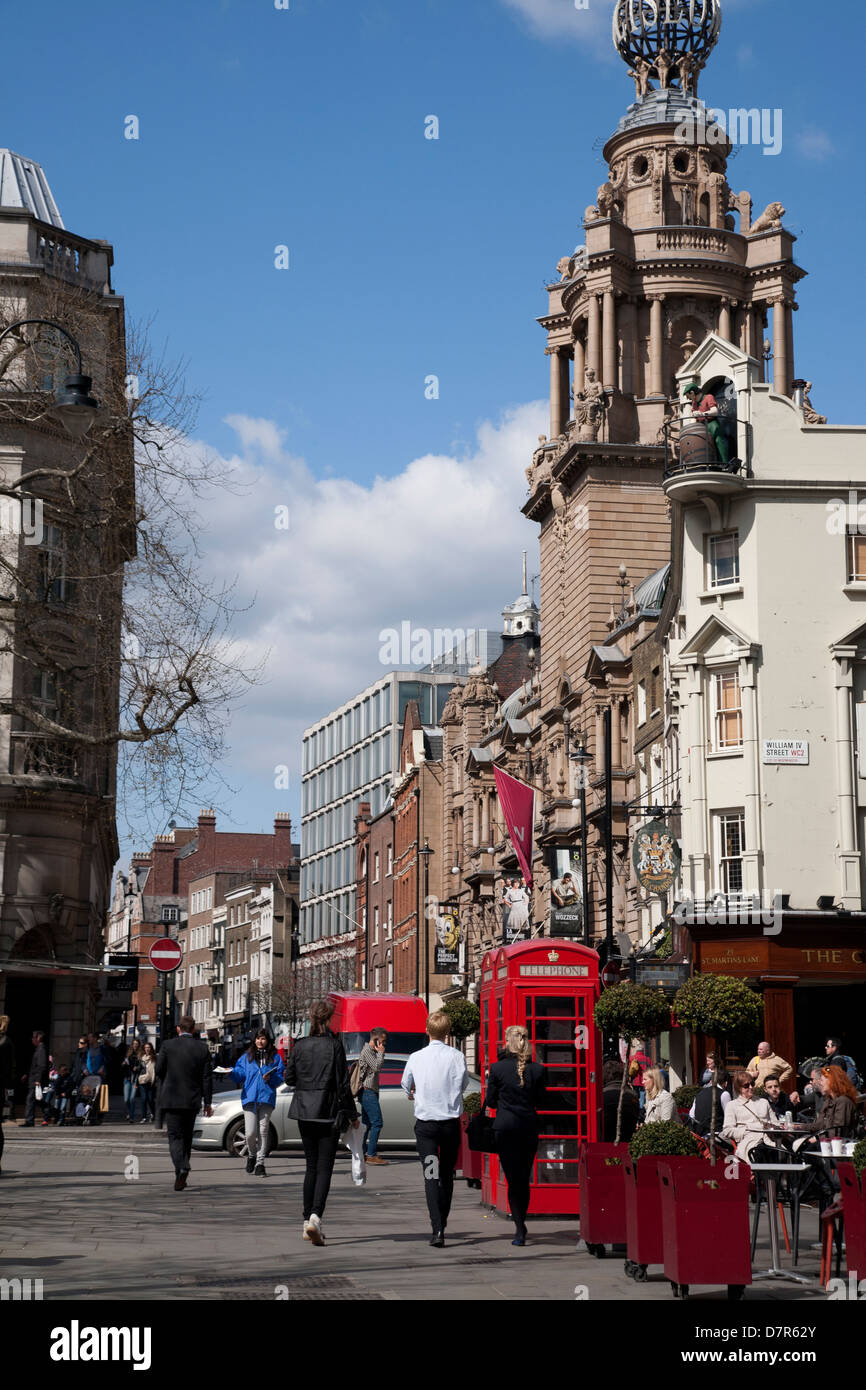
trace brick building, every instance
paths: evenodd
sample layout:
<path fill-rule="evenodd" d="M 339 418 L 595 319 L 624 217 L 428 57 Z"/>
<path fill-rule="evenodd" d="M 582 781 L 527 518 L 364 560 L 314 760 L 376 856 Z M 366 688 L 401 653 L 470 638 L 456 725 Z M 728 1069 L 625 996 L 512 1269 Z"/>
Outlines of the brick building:
<path fill-rule="evenodd" d="M 156 836 L 150 851 L 133 854 L 128 878 L 119 875 L 107 928 L 107 943 L 110 951 L 127 950 L 139 956 L 139 986 L 127 1015 L 127 1028 L 141 1022 L 156 1030 L 159 1003 L 153 998 L 159 980 L 146 959 L 149 946 L 162 936 L 176 936 L 184 949 L 184 959 L 172 983 L 176 992 L 174 1015 L 196 1003 L 202 1025 L 213 1015 L 213 988 L 207 972 L 214 969 L 214 918 L 232 881 L 246 880 L 252 872 L 283 870 L 289 883 L 297 883 L 297 847 L 292 845 L 290 816 L 278 812 L 272 833 L 217 832 L 215 812 L 203 809 L 195 827 L 174 827 L 169 834 Z M 188 917 L 194 906 L 192 925 Z"/>

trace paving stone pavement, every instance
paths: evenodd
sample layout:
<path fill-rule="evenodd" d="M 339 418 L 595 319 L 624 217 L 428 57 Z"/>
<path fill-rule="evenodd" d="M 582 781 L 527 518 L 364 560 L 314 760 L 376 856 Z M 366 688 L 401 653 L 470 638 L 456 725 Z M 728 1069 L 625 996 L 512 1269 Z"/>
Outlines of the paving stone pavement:
<path fill-rule="evenodd" d="M 389 1166 L 369 1170 L 365 1188 L 352 1186 L 347 1152 L 338 1158 L 325 1217 L 326 1245 L 318 1249 L 303 1241 L 301 1213 L 302 1155 L 283 1150 L 269 1158 L 267 1180 L 247 1175 L 242 1162 L 227 1155 L 193 1151 L 190 1187 L 175 1194 L 165 1134 L 148 1127 L 108 1124 L 95 1129 L 23 1129 L 7 1122 L 0 1188 L 0 1277 L 42 1278 L 44 1299 L 199 1300 L 291 1298 L 309 1300 L 532 1300 L 674 1301 L 661 1270 L 650 1270 L 648 1283 L 637 1285 L 623 1273 L 623 1256 L 594 1259 L 581 1247 L 576 1219 L 530 1216 L 530 1244 L 524 1249 L 511 1247 L 512 1224 L 481 1206 L 480 1194 L 458 1179 L 445 1250 L 431 1249 L 420 1167 L 414 1154 L 389 1155 Z M 747 1289 L 746 1300 L 824 1301 L 822 1290 L 780 1283 L 760 1283 Z M 818 1254 L 809 1247 L 818 1237 L 816 1212 L 806 1209 L 801 1225 L 802 1272 L 817 1274 Z M 691 1302 L 726 1300 L 726 1290 L 693 1288 Z M 759 1241 L 756 1269 L 770 1265 L 767 1239 Z"/>

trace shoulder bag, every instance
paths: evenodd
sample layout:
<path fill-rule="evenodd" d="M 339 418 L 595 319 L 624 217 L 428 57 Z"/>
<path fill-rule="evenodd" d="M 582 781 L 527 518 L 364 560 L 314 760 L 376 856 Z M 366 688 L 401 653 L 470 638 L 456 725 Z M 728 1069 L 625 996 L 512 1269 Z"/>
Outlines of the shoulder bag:
<path fill-rule="evenodd" d="M 485 1113 L 484 1106 L 477 1113 L 470 1118 L 466 1128 L 467 1144 L 473 1152 L 495 1153 L 497 1149 L 496 1137 L 491 1117 Z"/>

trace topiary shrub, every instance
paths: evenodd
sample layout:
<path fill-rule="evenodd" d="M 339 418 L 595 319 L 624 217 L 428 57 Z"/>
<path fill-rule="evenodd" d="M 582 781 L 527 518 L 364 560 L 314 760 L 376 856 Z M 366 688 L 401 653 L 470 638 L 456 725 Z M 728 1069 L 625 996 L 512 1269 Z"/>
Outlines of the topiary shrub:
<path fill-rule="evenodd" d="M 763 1025 L 763 1002 L 743 980 L 734 977 L 697 972 L 677 991 L 671 1010 L 678 1023 L 692 1032 L 707 1034 L 719 1039 L 731 1039 L 745 1032 L 756 1033 Z M 718 1063 L 716 1063 L 712 1085 L 712 1106 L 710 1128 L 710 1150 L 715 1163 L 715 1135 L 718 1110 Z"/>
<path fill-rule="evenodd" d="M 701 1088 L 694 1085 L 680 1085 L 673 1094 L 674 1101 L 679 1108 L 689 1110 L 693 1103 Z"/>
<path fill-rule="evenodd" d="M 456 997 L 445 1001 L 442 1005 L 442 1010 L 448 1017 L 452 1036 L 459 1041 L 471 1036 L 479 1030 L 480 1024 L 480 1011 L 477 1005 L 462 997 Z"/>
<path fill-rule="evenodd" d="M 469 1116 L 478 1113 L 481 1107 L 481 1094 L 478 1092 L 470 1092 L 463 1095 L 463 1113 Z"/>
<path fill-rule="evenodd" d="M 623 1099 L 628 1078 L 630 1050 L 635 1040 L 648 1038 L 668 1027 L 670 1020 L 670 1008 L 663 995 L 656 989 L 626 981 L 604 990 L 594 1009 L 594 1022 L 603 1032 L 618 1036 L 626 1042 L 627 1050 L 617 1110 L 615 1142 L 620 1140 Z"/>
<path fill-rule="evenodd" d="M 852 1158 L 852 1162 L 856 1172 L 862 1183 L 864 1174 L 866 1171 L 866 1139 L 861 1139 L 855 1146 L 854 1152 Z"/>
<path fill-rule="evenodd" d="M 699 1148 L 695 1136 L 686 1128 L 674 1121 L 667 1121 L 645 1124 L 636 1132 L 629 1143 L 629 1151 L 631 1158 L 635 1161 L 644 1156 L 699 1156 Z"/>

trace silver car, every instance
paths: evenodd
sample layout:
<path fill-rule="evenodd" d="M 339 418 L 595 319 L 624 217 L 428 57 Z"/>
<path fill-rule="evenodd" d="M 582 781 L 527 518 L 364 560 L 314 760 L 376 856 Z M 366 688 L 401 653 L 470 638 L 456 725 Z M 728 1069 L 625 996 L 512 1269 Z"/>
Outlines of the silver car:
<path fill-rule="evenodd" d="M 400 1087 L 400 1080 L 406 1061 L 405 1057 L 387 1056 L 380 1077 L 379 1097 L 383 1116 L 383 1130 L 377 1146 L 382 1149 L 415 1148 L 414 1105 Z M 239 1157 L 245 1150 L 244 1123 L 240 1089 L 214 1093 L 212 1117 L 197 1114 L 193 1134 L 193 1148 L 203 1150 L 223 1150 Z M 293 1092 L 287 1085 L 277 1089 L 276 1105 L 271 1120 L 270 1151 L 280 1148 L 301 1147 L 301 1140 L 296 1121 L 288 1117 Z M 481 1092 L 481 1082 L 477 1075 L 469 1072 L 463 1094 Z M 350 1070 L 355 1059 L 349 1058 Z"/>

